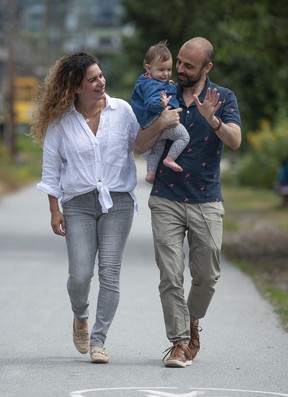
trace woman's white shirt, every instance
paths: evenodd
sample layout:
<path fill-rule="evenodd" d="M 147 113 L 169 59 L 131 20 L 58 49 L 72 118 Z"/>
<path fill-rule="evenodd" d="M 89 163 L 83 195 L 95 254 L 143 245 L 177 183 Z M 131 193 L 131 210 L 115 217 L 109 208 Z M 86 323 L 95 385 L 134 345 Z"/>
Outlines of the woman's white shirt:
<path fill-rule="evenodd" d="M 43 169 L 41 182 L 36 185 L 38 189 L 61 200 L 61 205 L 74 197 L 97 189 L 99 193 L 99 199 L 103 212 L 107 212 L 113 205 L 110 192 L 129 192 L 134 200 L 134 208 L 137 213 L 137 204 L 134 191 L 137 182 L 136 171 L 133 149 L 135 139 L 139 129 L 139 125 L 130 105 L 122 99 L 112 98 L 106 94 L 106 105 L 101 114 L 97 134 L 93 134 L 84 118 L 75 108 L 74 103 L 59 121 L 49 125 L 46 134 L 43 149 Z"/>

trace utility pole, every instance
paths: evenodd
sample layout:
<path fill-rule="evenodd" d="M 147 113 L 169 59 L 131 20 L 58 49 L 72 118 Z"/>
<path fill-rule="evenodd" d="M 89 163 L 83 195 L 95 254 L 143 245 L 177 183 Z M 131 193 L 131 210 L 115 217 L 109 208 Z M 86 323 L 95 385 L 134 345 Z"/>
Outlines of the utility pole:
<path fill-rule="evenodd" d="M 9 71 L 9 75 L 8 112 L 8 121 L 5 127 L 5 138 L 8 149 L 8 153 L 11 160 L 15 160 L 17 153 L 16 139 L 17 135 L 16 122 L 16 118 L 14 106 L 15 98 L 15 88 L 16 66 L 16 24 L 17 16 L 16 18 L 17 9 L 16 0 L 7 0 L 7 4 L 9 15 L 9 22 L 10 30 L 8 33 L 8 39 L 9 57 L 8 61 Z"/>
<path fill-rule="evenodd" d="M 51 7 L 50 0 L 45 0 L 44 4 L 45 4 L 44 24 L 44 34 L 45 52 L 46 58 L 48 61 L 48 65 L 50 65 L 51 61 L 51 38 L 50 34 L 51 24 Z"/>

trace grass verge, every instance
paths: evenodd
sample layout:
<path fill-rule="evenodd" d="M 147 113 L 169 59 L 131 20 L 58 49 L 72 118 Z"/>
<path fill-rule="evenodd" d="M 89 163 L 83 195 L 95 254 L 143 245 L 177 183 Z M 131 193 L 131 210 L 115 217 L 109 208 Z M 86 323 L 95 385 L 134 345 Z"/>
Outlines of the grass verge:
<path fill-rule="evenodd" d="M 17 152 L 16 159 L 12 161 L 9 157 L 6 147 L 0 143 L 0 194 L 10 193 L 19 189 L 41 178 L 42 150 L 40 146 L 34 142 L 27 135 L 19 135 L 16 142 Z"/>
<path fill-rule="evenodd" d="M 225 207 L 223 247 L 223 251 L 229 259 L 243 271 L 252 277 L 261 294 L 270 301 L 279 317 L 281 323 L 286 332 L 288 331 L 288 209 L 281 206 L 281 199 L 273 191 L 234 186 L 228 183 L 224 179 L 223 186 L 224 203 Z"/>

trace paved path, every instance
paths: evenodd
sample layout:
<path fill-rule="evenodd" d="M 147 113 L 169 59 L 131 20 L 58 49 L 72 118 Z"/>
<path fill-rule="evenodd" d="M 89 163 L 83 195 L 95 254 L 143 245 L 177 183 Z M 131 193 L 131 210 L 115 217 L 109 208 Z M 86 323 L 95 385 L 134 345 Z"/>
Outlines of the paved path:
<path fill-rule="evenodd" d="M 7 196 L 0 201 L 0 311 L 1 321 L 0 356 L 0 397 L 39 397 L 154 396 L 261 397 L 288 396 L 288 334 L 282 330 L 269 304 L 262 299 L 249 278 L 224 260 L 216 293 L 206 317 L 202 322 L 201 351 L 191 367 L 180 369 L 165 368 L 161 363 L 162 353 L 170 345 L 166 339 L 158 290 L 158 272 L 154 262 L 149 210 L 146 206 L 150 187 L 144 182 L 143 161 L 139 166 L 139 181 L 137 192 L 141 214 L 136 217 L 124 256 L 121 280 L 121 296 L 120 305 L 108 337 L 106 346 L 111 362 L 107 365 L 90 365 L 89 355 L 81 355 L 75 350 L 71 340 L 72 315 L 66 290 L 67 268 L 65 240 L 53 235 L 49 225 L 48 201 L 45 195 L 36 191 L 33 185 L 16 194 Z M 91 318 L 94 317 L 97 283 L 95 277 L 91 292 Z"/>

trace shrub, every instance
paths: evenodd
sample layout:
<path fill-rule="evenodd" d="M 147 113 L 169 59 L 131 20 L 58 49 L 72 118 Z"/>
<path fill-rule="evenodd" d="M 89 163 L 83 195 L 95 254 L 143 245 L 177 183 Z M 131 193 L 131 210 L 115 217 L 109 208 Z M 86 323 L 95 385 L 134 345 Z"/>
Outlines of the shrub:
<path fill-rule="evenodd" d="M 243 185 L 265 188 L 271 188 L 274 184 L 279 167 L 282 160 L 288 156 L 288 141 L 287 137 L 288 131 L 288 120 L 283 120 L 272 130 L 268 122 L 264 121 L 262 123 L 260 131 L 252 132 L 248 132 L 246 135 L 247 141 L 249 145 L 249 153 L 245 155 L 239 163 L 237 173 L 239 183 Z"/>

